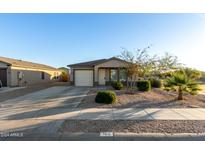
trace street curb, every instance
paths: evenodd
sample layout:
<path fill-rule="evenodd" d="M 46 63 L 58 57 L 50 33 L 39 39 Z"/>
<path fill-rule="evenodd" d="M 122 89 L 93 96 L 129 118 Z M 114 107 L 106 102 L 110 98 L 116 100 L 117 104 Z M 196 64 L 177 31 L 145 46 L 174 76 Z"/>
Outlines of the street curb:
<path fill-rule="evenodd" d="M 63 133 L 61 136 L 61 140 L 66 141 L 66 140 L 89 141 L 205 141 L 205 133 L 176 133 L 172 134 L 164 133 L 131 133 L 117 132 L 113 132 L 113 136 L 100 136 L 100 133 L 91 133 L 77 132 L 75 133 Z"/>
<path fill-rule="evenodd" d="M 205 133 L 177 133 L 173 134 L 161 133 L 134 133 L 114 132 L 103 132 L 106 134 L 113 133 L 113 136 L 100 136 L 100 133 L 92 133 L 78 132 L 72 133 L 68 132 L 70 133 L 59 133 L 53 136 L 50 134 L 31 134 L 27 136 L 20 138 L 6 138 L 5 141 L 16 141 L 14 140 L 21 141 L 47 141 L 205 141 Z"/>

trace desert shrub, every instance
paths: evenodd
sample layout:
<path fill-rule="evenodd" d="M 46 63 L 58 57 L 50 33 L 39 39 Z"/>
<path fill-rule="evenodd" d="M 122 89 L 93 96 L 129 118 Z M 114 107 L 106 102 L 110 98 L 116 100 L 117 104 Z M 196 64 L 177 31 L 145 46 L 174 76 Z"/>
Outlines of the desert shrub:
<path fill-rule="evenodd" d="M 111 84 L 114 89 L 117 90 L 121 90 L 123 88 L 123 84 L 120 82 L 112 82 Z"/>
<path fill-rule="evenodd" d="M 61 81 L 64 82 L 68 82 L 68 74 L 64 72 L 62 72 L 61 75 Z"/>
<path fill-rule="evenodd" d="M 137 81 L 137 87 L 139 91 L 147 91 L 151 90 L 151 84 L 149 80 L 139 80 L 141 81 Z"/>
<path fill-rule="evenodd" d="M 99 91 L 97 94 L 95 98 L 95 102 L 98 103 L 102 103 L 111 104 L 116 102 L 116 96 L 115 92 L 111 91 L 107 91 L 109 90 L 105 91 Z"/>
<path fill-rule="evenodd" d="M 151 84 L 151 87 L 157 88 L 161 88 L 162 86 L 162 81 L 160 79 L 154 78 L 150 78 L 149 80 Z"/>

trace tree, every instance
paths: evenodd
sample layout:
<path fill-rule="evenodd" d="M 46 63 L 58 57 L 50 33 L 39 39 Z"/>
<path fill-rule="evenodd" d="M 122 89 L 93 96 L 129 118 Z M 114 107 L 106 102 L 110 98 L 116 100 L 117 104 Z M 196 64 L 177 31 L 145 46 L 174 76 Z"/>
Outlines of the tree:
<path fill-rule="evenodd" d="M 167 53 L 162 57 L 158 57 L 155 55 L 150 55 L 149 52 L 150 46 L 147 47 L 142 49 L 138 49 L 134 52 L 131 52 L 123 48 L 123 51 L 119 57 L 124 60 L 128 62 L 127 65 L 127 73 L 126 71 L 127 76 L 130 80 L 129 83 L 127 81 L 127 86 L 130 86 L 128 85 L 130 83 L 131 90 L 134 87 L 136 79 L 139 78 L 147 79 L 148 78 L 153 77 L 151 76 L 158 77 L 165 75 L 163 74 L 169 72 L 169 74 L 179 69 L 179 68 L 183 65 L 178 62 L 178 58 Z"/>
<path fill-rule="evenodd" d="M 200 89 L 198 83 L 190 78 L 183 72 L 175 72 L 172 77 L 167 79 L 165 85 L 165 87 L 171 90 L 174 90 L 178 92 L 178 100 L 183 100 L 183 96 L 184 92 L 186 92 L 192 95 L 196 95 L 197 93 Z"/>
<path fill-rule="evenodd" d="M 156 60 L 156 56 L 153 56 L 153 57 L 148 54 L 148 50 L 150 47 L 149 45 L 148 47 L 141 49 L 139 49 L 135 52 L 131 52 L 123 48 L 123 51 L 122 51 L 120 56 L 119 57 L 124 60 L 128 62 L 127 65 L 126 73 L 128 78 L 129 78 L 129 83 L 127 80 L 127 87 L 130 87 L 132 90 L 135 85 L 136 81 L 138 77 L 145 78 L 150 75 L 152 71 L 155 66 Z"/>
<path fill-rule="evenodd" d="M 158 58 L 155 68 L 153 72 L 155 73 L 152 73 L 156 76 L 165 77 L 165 79 L 167 75 L 169 76 L 171 74 L 182 67 L 184 65 L 180 63 L 179 64 L 177 56 L 172 55 L 168 53 L 165 53 L 165 55 L 161 57 Z"/>
<path fill-rule="evenodd" d="M 148 51 L 150 48 L 150 46 L 147 47 L 142 49 L 138 49 L 136 52 L 136 62 L 140 67 L 139 66 L 139 71 L 138 76 L 144 78 L 148 77 L 152 75 L 154 68 L 155 70 L 157 60 L 157 56 L 156 55 L 152 56 L 148 53 Z"/>
<path fill-rule="evenodd" d="M 149 51 L 150 47 L 151 46 L 149 46 L 145 48 L 141 50 L 142 49 L 138 49 L 136 53 L 136 61 L 139 65 L 140 67 L 139 72 L 139 76 L 144 78 L 152 76 L 158 76 L 158 77 L 164 74 L 165 73 L 175 71 L 182 67 L 184 65 L 180 63 L 179 64 L 177 56 L 172 55 L 168 53 L 165 53 L 165 55 L 161 57 L 160 57 L 156 55 L 151 56 L 148 51 Z"/>
<path fill-rule="evenodd" d="M 180 66 L 180 62 L 179 64 L 177 56 L 174 56 L 166 52 L 165 55 L 158 60 L 158 68 L 163 71 L 168 71 L 172 69 L 176 69 Z"/>
<path fill-rule="evenodd" d="M 139 70 L 139 66 L 137 63 L 136 65 L 135 56 L 132 54 L 133 53 L 128 51 L 124 49 L 123 50 L 119 56 L 121 58 L 127 62 L 126 65 L 127 65 L 126 68 L 126 74 L 128 79 L 127 82 L 127 87 L 131 87 L 130 88 L 132 91 L 135 85 L 135 82 L 138 75 Z"/>

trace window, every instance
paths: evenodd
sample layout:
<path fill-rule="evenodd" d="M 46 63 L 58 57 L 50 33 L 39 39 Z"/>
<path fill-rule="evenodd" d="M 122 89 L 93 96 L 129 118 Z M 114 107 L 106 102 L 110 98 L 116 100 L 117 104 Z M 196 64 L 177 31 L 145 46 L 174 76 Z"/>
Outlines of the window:
<path fill-rule="evenodd" d="M 124 69 L 120 69 L 119 74 L 119 81 L 123 81 L 122 82 L 126 81 L 127 76 L 126 75 L 126 70 Z"/>
<path fill-rule="evenodd" d="M 41 79 L 44 80 L 45 78 L 45 73 L 43 72 L 41 72 Z"/>
<path fill-rule="evenodd" d="M 111 75 L 110 73 L 111 77 L 111 81 L 117 81 L 117 76 L 118 72 L 117 74 L 117 69 L 111 69 L 111 73 L 110 71 Z"/>

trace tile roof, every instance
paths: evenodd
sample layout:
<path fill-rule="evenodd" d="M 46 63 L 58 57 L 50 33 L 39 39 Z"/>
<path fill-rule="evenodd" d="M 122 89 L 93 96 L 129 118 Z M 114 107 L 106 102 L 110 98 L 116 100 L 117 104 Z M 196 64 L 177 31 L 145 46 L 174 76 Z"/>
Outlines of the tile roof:
<path fill-rule="evenodd" d="M 125 61 L 121 59 L 116 57 L 111 57 L 113 58 L 106 59 L 102 59 L 91 61 L 79 63 L 68 65 L 68 67 L 94 67 L 96 65 L 106 62 L 110 60 L 114 60 L 112 59 L 117 60 L 119 60 L 125 62 Z"/>
<path fill-rule="evenodd" d="M 12 58 L 0 57 L 0 62 L 3 62 L 8 64 L 9 65 L 17 67 L 31 68 L 36 69 L 50 70 L 57 71 L 57 69 L 53 67 L 47 65 L 35 63 L 21 60 L 13 59 Z"/>
<path fill-rule="evenodd" d="M 70 67 L 93 67 L 98 64 L 106 61 L 108 59 L 101 59 L 97 60 L 91 61 L 79 63 L 68 65 Z"/>

